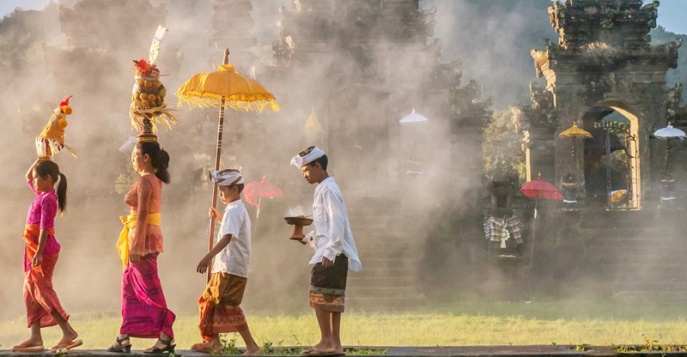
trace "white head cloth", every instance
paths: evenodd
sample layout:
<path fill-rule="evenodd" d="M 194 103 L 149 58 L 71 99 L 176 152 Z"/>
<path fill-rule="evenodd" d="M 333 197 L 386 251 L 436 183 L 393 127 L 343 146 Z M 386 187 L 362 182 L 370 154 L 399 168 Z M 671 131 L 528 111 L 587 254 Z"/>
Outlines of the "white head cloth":
<path fill-rule="evenodd" d="M 244 184 L 244 178 L 238 170 L 232 169 L 227 169 L 220 171 L 214 171 L 210 173 L 211 180 L 215 185 L 222 186 L 229 186 L 235 184 Z"/>
<path fill-rule="evenodd" d="M 320 158 L 325 155 L 324 151 L 316 146 L 312 146 L 293 157 L 290 164 L 296 166 L 299 170 L 303 166 L 308 164 Z"/>

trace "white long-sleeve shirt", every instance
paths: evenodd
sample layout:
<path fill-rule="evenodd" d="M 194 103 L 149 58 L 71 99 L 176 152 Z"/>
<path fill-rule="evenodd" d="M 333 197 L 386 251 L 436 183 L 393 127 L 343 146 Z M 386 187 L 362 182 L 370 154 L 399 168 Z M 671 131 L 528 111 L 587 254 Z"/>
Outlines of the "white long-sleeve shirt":
<path fill-rule="evenodd" d="M 315 253 L 309 263 L 314 264 L 321 262 L 323 257 L 332 261 L 342 253 L 348 257 L 349 269 L 356 272 L 361 270 L 362 266 L 351 230 L 347 210 L 341 192 L 333 177 L 328 177 L 317 185 L 314 193 L 313 214 L 314 230 L 310 232 L 302 239 L 307 242 L 315 249 Z"/>

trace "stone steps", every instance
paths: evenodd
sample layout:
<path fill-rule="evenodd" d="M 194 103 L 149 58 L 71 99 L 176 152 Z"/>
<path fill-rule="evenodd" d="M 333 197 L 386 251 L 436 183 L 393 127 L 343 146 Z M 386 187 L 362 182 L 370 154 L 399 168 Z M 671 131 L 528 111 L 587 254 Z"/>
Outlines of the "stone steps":
<path fill-rule="evenodd" d="M 647 211 L 601 212 L 586 212 L 581 219 L 582 232 L 587 236 L 586 245 L 588 268 L 599 273 L 597 278 L 603 281 L 606 288 L 615 293 L 640 294 L 682 294 L 687 297 L 687 280 L 683 277 L 687 269 L 687 240 L 683 237 L 684 225 L 674 212 L 658 212 L 654 210 Z"/>
<path fill-rule="evenodd" d="M 398 206 L 370 198 L 363 203 L 348 207 L 351 224 L 351 228 L 356 239 L 356 243 L 363 265 L 363 270 L 358 273 L 348 274 L 346 304 L 355 308 L 381 310 L 406 308 L 424 303 L 424 298 L 418 278 L 419 267 L 421 256 L 418 241 L 414 240 L 412 236 L 401 228 L 402 221 L 401 216 L 397 211 Z"/>

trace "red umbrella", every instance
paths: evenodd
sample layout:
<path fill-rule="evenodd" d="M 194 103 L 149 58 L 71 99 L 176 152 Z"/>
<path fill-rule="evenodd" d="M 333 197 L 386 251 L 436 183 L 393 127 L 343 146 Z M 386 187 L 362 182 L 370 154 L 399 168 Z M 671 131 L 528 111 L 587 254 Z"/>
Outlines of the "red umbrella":
<path fill-rule="evenodd" d="M 563 196 L 555 186 L 548 182 L 539 178 L 528 182 L 523 185 L 520 190 L 526 197 L 533 198 L 542 198 L 556 200 L 563 200 Z"/>
<path fill-rule="evenodd" d="M 283 193 L 281 189 L 275 185 L 269 182 L 265 176 L 260 181 L 252 182 L 247 183 L 244 188 L 243 192 L 245 198 L 248 203 L 258 208 L 256 219 L 259 217 L 259 211 L 262 197 L 273 199 L 271 198 L 279 198 L 283 197 Z"/>
<path fill-rule="evenodd" d="M 532 236 L 530 260 L 530 266 L 533 266 L 534 245 L 535 239 L 537 211 L 537 205 L 539 198 L 555 200 L 559 201 L 563 200 L 563 196 L 555 186 L 548 182 L 539 178 L 526 183 L 521 187 L 520 191 L 527 197 L 535 199 L 534 217 L 532 223 Z"/>

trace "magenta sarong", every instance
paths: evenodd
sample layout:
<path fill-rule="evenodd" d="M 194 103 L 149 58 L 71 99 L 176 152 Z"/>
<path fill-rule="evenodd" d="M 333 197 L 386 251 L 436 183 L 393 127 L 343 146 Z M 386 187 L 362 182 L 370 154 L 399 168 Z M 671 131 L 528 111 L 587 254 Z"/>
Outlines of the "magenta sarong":
<path fill-rule="evenodd" d="M 174 337 L 172 326 L 176 317 L 174 313 L 168 309 L 158 274 L 157 261 L 157 255 L 147 255 L 138 262 L 134 263 L 130 262 L 123 273 L 122 284 L 122 313 L 123 321 L 119 332 L 132 337 L 145 338 L 158 338 L 161 331 L 171 338 Z"/>

